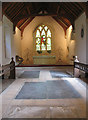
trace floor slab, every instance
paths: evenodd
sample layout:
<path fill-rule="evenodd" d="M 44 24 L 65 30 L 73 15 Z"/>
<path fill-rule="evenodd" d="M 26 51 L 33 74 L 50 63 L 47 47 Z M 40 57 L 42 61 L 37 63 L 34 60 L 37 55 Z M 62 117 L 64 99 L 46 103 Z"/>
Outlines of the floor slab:
<path fill-rule="evenodd" d="M 46 67 L 48 68 L 44 68 L 40 67 L 42 68 L 22 68 L 18 70 L 17 69 L 17 73 L 19 70 L 18 76 L 17 76 L 15 81 L 6 89 L 0 94 L 0 98 L 2 98 L 2 117 L 5 118 L 24 118 L 22 117 L 28 118 L 32 118 L 30 117 L 37 118 L 77 118 L 75 117 L 81 118 L 85 118 L 86 116 L 86 86 L 82 83 L 76 78 L 65 78 L 67 77 L 60 78 L 52 78 L 52 77 L 49 71 L 52 70 L 59 70 L 56 68 L 51 67 L 53 68 Z M 56 81 L 61 81 L 62 79 L 62 81 L 67 80 L 72 86 L 82 97 L 80 98 L 74 98 L 68 99 L 70 98 L 62 99 L 15 99 L 15 98 L 18 94 L 22 88 L 26 81 L 27 82 L 39 82 Z M 40 71 L 40 74 L 39 78 L 26 78 L 28 79 L 22 78 L 24 79 L 18 78 L 21 74 L 21 73 L 25 71 Z M 59 69 L 62 71 L 66 70 L 68 68 Z M 53 91 L 53 86 L 52 89 Z"/>

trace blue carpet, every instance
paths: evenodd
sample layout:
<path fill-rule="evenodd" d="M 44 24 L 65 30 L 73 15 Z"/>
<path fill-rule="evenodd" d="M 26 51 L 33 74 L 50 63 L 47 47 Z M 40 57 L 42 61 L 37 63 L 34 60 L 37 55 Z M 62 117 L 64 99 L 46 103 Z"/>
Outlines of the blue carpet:
<path fill-rule="evenodd" d="M 52 78 L 57 78 L 66 77 L 70 77 L 71 79 L 72 76 L 66 73 L 67 72 L 55 71 L 50 71 Z"/>
<path fill-rule="evenodd" d="M 16 97 L 16 99 L 64 99 L 77 98 L 81 98 L 81 96 L 73 87 L 67 80 L 53 80 L 55 81 L 40 82 L 32 82 L 28 83 L 30 82 L 25 82 L 25 83 L 20 91 Z"/>
<path fill-rule="evenodd" d="M 25 71 L 18 77 L 21 78 L 39 78 L 40 71 Z"/>

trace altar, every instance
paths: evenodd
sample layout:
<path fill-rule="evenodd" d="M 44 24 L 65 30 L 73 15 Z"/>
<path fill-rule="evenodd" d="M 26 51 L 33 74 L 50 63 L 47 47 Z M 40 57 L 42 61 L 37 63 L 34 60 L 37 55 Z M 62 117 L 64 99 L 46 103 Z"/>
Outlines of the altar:
<path fill-rule="evenodd" d="M 52 64 L 56 64 L 56 56 L 48 56 L 42 55 L 44 56 L 33 56 L 33 63 L 36 64 L 42 64 L 45 65 L 43 64 L 47 65 Z"/>

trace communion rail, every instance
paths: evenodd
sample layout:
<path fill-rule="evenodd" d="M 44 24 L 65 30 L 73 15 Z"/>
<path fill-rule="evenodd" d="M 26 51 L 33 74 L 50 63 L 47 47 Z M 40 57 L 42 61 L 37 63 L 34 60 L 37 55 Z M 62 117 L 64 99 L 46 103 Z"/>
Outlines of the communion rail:
<path fill-rule="evenodd" d="M 79 71 L 83 72 L 81 71 L 83 71 L 85 75 L 85 77 L 88 77 L 88 64 L 86 64 L 78 62 L 74 62 L 74 76 L 76 77 L 80 76 L 80 72 Z"/>
<path fill-rule="evenodd" d="M 15 79 L 15 63 L 13 59 L 14 58 L 10 58 L 12 59 L 10 63 L 11 64 L 2 65 L 0 68 L 0 76 L 3 80 L 4 79 L 6 74 L 9 74 L 9 79 Z"/>

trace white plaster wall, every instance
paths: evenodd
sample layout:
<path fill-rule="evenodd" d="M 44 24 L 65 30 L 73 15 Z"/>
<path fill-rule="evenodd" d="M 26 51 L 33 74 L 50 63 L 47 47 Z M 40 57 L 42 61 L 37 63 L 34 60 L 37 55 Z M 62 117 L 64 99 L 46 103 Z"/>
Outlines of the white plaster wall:
<path fill-rule="evenodd" d="M 3 66 L 4 64 L 8 64 L 11 60 L 11 57 L 13 57 L 15 58 L 15 49 L 13 35 L 13 23 L 5 16 L 3 16 L 3 23 L 2 27 L 3 25 L 2 29 L 3 33 L 2 31 L 2 62 Z M 8 28 L 10 32 L 11 46 L 11 56 L 10 58 L 6 58 L 5 51 L 5 27 L 9 27 Z"/>
<path fill-rule="evenodd" d="M 88 65 L 88 19 L 87 17 L 86 24 L 86 62 Z"/>
<path fill-rule="evenodd" d="M 75 22 L 76 38 L 76 47 L 75 51 L 77 56 L 78 56 L 79 61 L 83 63 L 86 63 L 86 16 L 84 12 Z M 82 26 L 84 29 L 84 36 L 85 37 L 81 38 L 81 30 Z"/>
<path fill-rule="evenodd" d="M 2 65 L 2 2 L 0 0 L 0 65 Z M 1 110 L 1 109 L 0 108 L 0 110 Z"/>
<path fill-rule="evenodd" d="M 71 40 L 72 28 L 72 26 L 71 26 L 67 29 L 66 33 L 66 37 L 67 45 L 68 50 L 67 48 L 67 58 L 68 64 L 73 64 L 73 59 L 72 61 L 74 54 L 75 56 L 75 40 Z"/>
<path fill-rule="evenodd" d="M 2 65 L 2 22 L 0 20 L 0 65 Z"/>
<path fill-rule="evenodd" d="M 59 52 L 58 52 L 61 47 L 62 51 L 61 49 L 62 59 L 62 61 L 65 65 L 66 63 L 66 43 L 65 34 L 63 29 L 52 17 L 46 16 L 42 16 L 40 17 L 35 17 L 29 25 L 24 29 L 22 43 L 22 56 L 25 60 L 26 58 L 26 56 L 29 55 L 30 57 L 29 56 L 29 60 L 28 64 L 33 64 L 33 56 L 49 55 L 55 55 L 56 57 L 56 64 L 60 64 L 60 62 L 58 63 Z M 35 29 L 38 25 L 41 25 L 39 24 L 44 24 L 48 26 L 51 30 L 52 34 L 52 49 L 51 54 L 50 54 L 46 52 L 41 53 L 43 54 L 38 54 L 35 49 L 34 44 L 35 41 L 33 37 L 33 33 Z M 30 51 L 28 52 L 25 51 Z"/>
<path fill-rule="evenodd" d="M 15 54 L 21 56 L 21 32 L 16 26 L 14 37 L 15 50 Z"/>

